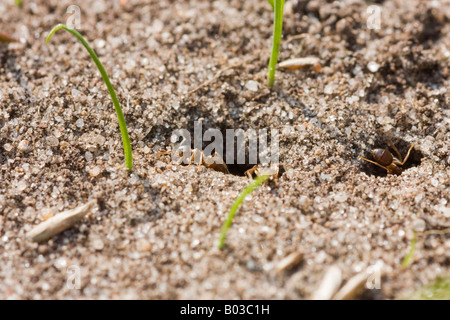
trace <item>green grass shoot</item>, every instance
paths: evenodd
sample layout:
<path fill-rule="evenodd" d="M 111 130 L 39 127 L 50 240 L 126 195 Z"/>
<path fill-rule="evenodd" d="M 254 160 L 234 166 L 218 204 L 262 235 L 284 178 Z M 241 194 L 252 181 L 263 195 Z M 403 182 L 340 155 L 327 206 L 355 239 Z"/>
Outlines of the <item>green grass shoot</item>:
<path fill-rule="evenodd" d="M 442 277 L 437 279 L 431 283 L 423 287 L 418 290 L 411 296 L 407 299 L 414 300 L 450 300 L 450 276 L 446 277 Z"/>
<path fill-rule="evenodd" d="M 253 192 L 256 189 L 265 182 L 272 176 L 268 175 L 262 175 L 255 178 L 240 194 L 235 200 L 229 211 L 228 216 L 222 227 L 222 230 L 220 235 L 218 248 L 221 249 L 224 247 L 227 232 L 230 226 L 231 226 L 232 220 L 242 202 L 245 200 L 246 196 Z"/>
<path fill-rule="evenodd" d="M 114 105 L 117 115 L 120 129 L 122 137 L 124 153 L 125 157 L 125 164 L 128 170 L 132 170 L 132 151 L 131 147 L 130 140 L 128 133 L 125 119 L 114 89 L 104 68 L 93 49 L 92 49 L 79 32 L 62 24 L 58 24 L 51 30 L 46 40 L 47 44 L 54 33 L 60 29 L 64 29 L 76 37 L 83 45 L 89 53 L 91 57 L 94 61 L 99 70 L 102 77 L 106 85 Z"/>
<path fill-rule="evenodd" d="M 15 0 L 15 2 L 16 6 L 21 7 L 22 5 L 22 0 Z"/>
<path fill-rule="evenodd" d="M 408 253 L 405 257 L 402 263 L 402 267 L 405 268 L 409 267 L 412 263 L 413 261 L 413 257 L 416 246 L 417 240 L 417 235 L 415 231 L 414 234 L 414 235 L 411 241 L 410 248 L 409 252 Z"/>
<path fill-rule="evenodd" d="M 268 68 L 268 75 L 267 82 L 269 87 L 272 87 L 275 81 L 275 76 L 276 66 L 278 58 L 280 44 L 281 40 L 283 23 L 283 13 L 285 0 L 267 0 L 272 6 L 274 10 L 274 21 L 273 38 L 273 42 L 271 55 Z"/>

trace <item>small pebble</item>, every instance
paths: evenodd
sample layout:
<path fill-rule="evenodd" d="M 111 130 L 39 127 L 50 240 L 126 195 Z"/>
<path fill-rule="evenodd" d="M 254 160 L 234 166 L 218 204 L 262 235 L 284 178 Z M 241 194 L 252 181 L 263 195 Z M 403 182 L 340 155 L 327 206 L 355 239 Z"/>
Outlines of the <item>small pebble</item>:
<path fill-rule="evenodd" d="M 412 227 L 413 225 L 413 229 L 417 232 L 421 232 L 425 231 L 426 227 L 426 222 L 422 219 L 418 219 L 414 221 Z"/>
<path fill-rule="evenodd" d="M 58 269 L 62 269 L 66 267 L 67 265 L 67 260 L 64 258 L 60 258 L 55 261 L 54 266 Z"/>
<path fill-rule="evenodd" d="M 252 260 L 251 260 L 247 262 L 246 267 L 249 271 L 255 271 L 256 269 L 256 263 Z"/>
<path fill-rule="evenodd" d="M 439 184 L 438 180 L 434 179 L 431 179 L 431 184 L 435 187 L 437 187 Z"/>
<path fill-rule="evenodd" d="M 74 88 L 73 90 L 72 88 L 71 95 L 74 97 L 79 97 L 81 93 L 80 91 Z"/>
<path fill-rule="evenodd" d="M 310 208 L 311 204 L 311 203 L 310 199 L 306 196 L 300 196 L 299 201 L 299 203 L 301 207 L 304 211 L 306 211 Z"/>
<path fill-rule="evenodd" d="M 333 93 L 336 86 L 335 84 L 331 83 L 329 84 L 324 88 L 324 93 L 328 95 L 334 94 Z"/>
<path fill-rule="evenodd" d="M 56 138 L 52 136 L 48 136 L 46 140 L 48 145 L 52 147 L 57 147 L 59 144 L 59 140 Z"/>
<path fill-rule="evenodd" d="M 84 122 L 83 119 L 78 119 L 76 122 L 76 126 L 80 128 L 82 128 L 84 126 Z"/>
<path fill-rule="evenodd" d="M 51 208 L 42 208 L 41 211 L 40 216 L 43 221 L 45 221 L 54 216 L 54 210 Z"/>
<path fill-rule="evenodd" d="M 91 152 L 87 151 L 86 153 L 85 151 L 85 157 L 86 161 L 90 162 L 90 160 L 91 162 L 93 158 L 93 154 Z"/>
<path fill-rule="evenodd" d="M 144 239 L 139 239 L 136 244 L 137 250 L 141 252 L 146 252 L 151 250 L 152 246 L 152 245 L 148 240 Z"/>
<path fill-rule="evenodd" d="M 43 282 L 41 288 L 42 286 L 42 290 L 47 291 L 50 289 L 50 285 L 46 282 Z"/>
<path fill-rule="evenodd" d="M 20 141 L 20 142 L 18 146 L 18 150 L 23 151 L 21 152 L 25 152 L 28 151 L 29 147 L 29 141 L 27 140 L 24 140 Z"/>
<path fill-rule="evenodd" d="M 104 244 L 102 240 L 98 238 L 93 240 L 92 240 L 91 244 L 92 248 L 98 251 L 99 251 L 103 250 L 104 246 Z"/>
<path fill-rule="evenodd" d="M 379 64 L 373 61 L 372 61 L 368 63 L 367 68 L 368 68 L 370 72 L 374 73 L 378 71 L 380 66 Z"/>
<path fill-rule="evenodd" d="M 105 47 L 106 43 L 106 41 L 102 39 L 96 39 L 94 42 L 95 46 L 100 49 Z"/>
<path fill-rule="evenodd" d="M 3 146 L 4 150 L 8 152 L 12 150 L 13 148 L 14 147 L 10 144 L 8 143 Z"/>
<path fill-rule="evenodd" d="M 246 89 L 251 91 L 256 92 L 259 90 L 259 83 L 255 81 L 251 80 L 247 82 L 245 86 Z"/>
<path fill-rule="evenodd" d="M 422 201 L 423 196 L 422 192 L 421 194 L 420 192 L 414 199 L 414 200 L 416 203 L 420 203 L 421 199 Z"/>
<path fill-rule="evenodd" d="M 94 139 L 94 143 L 95 143 L 101 146 L 105 143 L 106 139 L 101 135 L 96 135 Z"/>
<path fill-rule="evenodd" d="M 17 185 L 17 190 L 20 192 L 24 191 L 27 187 L 28 186 L 26 182 L 22 180 L 23 181 L 20 181 Z"/>
<path fill-rule="evenodd" d="M 89 169 L 89 174 L 93 177 L 94 177 L 98 176 L 101 172 L 102 171 L 100 167 L 98 166 L 94 166 L 93 168 Z"/>

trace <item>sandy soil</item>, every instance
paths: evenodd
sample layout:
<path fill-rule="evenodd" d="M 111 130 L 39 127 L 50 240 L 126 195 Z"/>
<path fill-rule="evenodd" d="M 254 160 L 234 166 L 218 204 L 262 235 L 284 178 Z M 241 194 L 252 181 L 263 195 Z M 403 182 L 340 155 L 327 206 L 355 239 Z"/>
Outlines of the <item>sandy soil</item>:
<path fill-rule="evenodd" d="M 280 61 L 295 57 L 318 56 L 322 66 L 320 73 L 311 68 L 277 72 L 276 86 L 271 90 L 264 85 L 271 44 L 272 12 L 265 0 L 229 1 L 117 1 L 24 1 L 24 9 L 15 8 L 12 0 L 0 3 L 1 31 L 11 33 L 23 42 L 0 47 L 0 298 L 31 299 L 53 298 L 250 299 L 311 299 L 330 266 L 339 266 L 343 283 L 377 263 L 383 263 L 379 289 L 365 290 L 358 298 L 385 299 L 404 297 L 423 284 L 450 273 L 449 114 L 450 2 L 416 0 L 366 1 L 287 1 Z M 287 168 L 278 181 L 265 185 L 248 198 L 235 218 L 224 251 L 216 249 L 218 235 L 231 203 L 249 181 L 243 174 L 247 166 L 231 166 L 232 174 L 171 164 L 168 157 L 155 158 L 154 153 L 170 149 L 170 136 L 176 128 L 192 130 L 194 121 L 202 119 L 204 128 L 280 129 L 280 160 Z M 134 172 L 124 170 L 121 140 L 111 100 L 96 68 L 83 47 L 66 32 L 59 31 L 48 46 L 43 41 L 53 25 L 67 21 L 66 8 L 73 3 L 81 7 L 81 31 L 91 43 L 111 77 L 125 112 L 133 148 Z M 85 204 L 90 199 L 98 199 L 98 209 L 77 226 L 39 245 L 24 238 L 27 231 L 50 215 Z M 357 156 L 371 157 L 370 150 L 386 146 L 389 135 L 404 156 L 411 145 L 415 146 L 402 174 L 388 176 L 383 169 L 361 161 Z M 367 29 L 367 5 L 376 4 L 382 9 L 380 30 Z M 275 272 L 276 265 L 295 251 L 302 254 L 301 262 L 282 272 Z M 415 231 L 418 239 L 411 267 L 401 268 Z M 69 285 L 79 270 L 80 288 Z M 190 92 L 209 79 L 209 84 Z"/>

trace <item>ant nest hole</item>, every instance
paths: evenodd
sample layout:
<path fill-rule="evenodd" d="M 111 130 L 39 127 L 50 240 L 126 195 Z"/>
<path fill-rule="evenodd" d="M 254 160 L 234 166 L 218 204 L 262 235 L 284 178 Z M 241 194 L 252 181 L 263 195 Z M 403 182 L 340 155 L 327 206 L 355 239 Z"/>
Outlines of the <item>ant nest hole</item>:
<path fill-rule="evenodd" d="M 249 139 L 246 135 L 244 142 L 244 149 L 239 144 L 238 139 L 234 136 L 234 142 L 230 144 L 233 145 L 234 151 L 234 159 L 233 163 L 227 164 L 229 172 L 234 175 L 241 176 L 246 176 L 246 172 L 251 169 L 256 165 L 254 162 L 250 163 L 250 144 Z M 226 130 L 222 129 L 221 131 L 224 138 L 223 141 L 223 153 L 225 153 L 227 149 L 227 137 Z M 238 153 L 243 151 L 245 149 L 244 163 L 238 163 Z M 260 143 L 259 139 L 262 137 L 253 137 L 253 142 L 255 146 L 260 147 Z M 285 171 L 284 166 L 280 166 L 278 174 L 279 179 Z M 262 165 L 259 153 L 257 159 L 257 165 L 260 166 Z M 267 146 L 271 146 L 270 133 L 267 138 Z M 268 157 L 270 160 L 270 153 Z M 258 150 L 258 152 L 262 150 Z M 252 175 L 255 176 L 255 174 Z"/>
<path fill-rule="evenodd" d="M 362 155 L 365 158 L 372 161 L 375 161 L 374 157 L 371 151 L 377 149 L 387 149 L 394 157 L 398 157 L 397 156 L 389 141 L 390 140 L 385 137 L 389 136 L 386 134 L 380 134 L 376 139 L 374 144 L 368 149 L 366 153 Z M 399 166 L 403 172 L 413 167 L 419 166 L 423 157 L 423 153 L 419 150 L 420 146 L 418 145 L 414 145 L 406 162 L 401 166 Z M 384 169 L 376 165 L 361 159 L 358 159 L 361 163 L 360 167 L 362 172 L 366 173 L 368 175 L 374 175 L 378 177 L 383 177 L 387 176 L 388 172 Z M 405 158 L 411 146 L 411 144 L 400 138 L 396 138 L 392 137 L 391 139 L 393 144 L 398 150 L 403 159 Z"/>
<path fill-rule="evenodd" d="M 237 137 L 234 137 L 234 143 L 230 143 L 233 147 L 234 161 L 231 163 L 226 163 L 229 173 L 238 176 L 246 176 L 246 172 L 251 169 L 255 166 L 254 160 L 250 162 L 250 145 L 248 137 L 244 137 L 244 143 L 238 141 Z M 222 150 L 213 150 L 213 153 L 218 152 L 221 157 L 224 161 L 227 161 L 226 157 L 227 147 L 227 138 L 226 129 L 220 129 L 223 138 L 222 141 Z M 215 143 L 214 138 L 210 141 L 203 141 L 202 144 L 202 151 L 210 144 Z M 279 179 L 286 169 L 282 166 L 280 166 L 278 174 Z M 257 165 L 261 167 L 261 160 L 258 152 L 257 161 Z M 243 161 L 238 161 L 238 154 L 241 153 L 241 158 L 244 154 Z M 194 139 L 191 139 L 191 150 L 194 150 Z M 202 137 L 205 131 L 206 128 L 202 128 Z M 259 147 L 259 141 L 258 139 L 255 145 Z M 191 129 L 191 137 L 194 137 L 194 134 Z M 270 146 L 270 136 L 269 140 L 267 145 Z M 176 144 L 180 144 L 180 141 L 177 141 Z M 174 146 L 172 143 L 172 147 Z"/>

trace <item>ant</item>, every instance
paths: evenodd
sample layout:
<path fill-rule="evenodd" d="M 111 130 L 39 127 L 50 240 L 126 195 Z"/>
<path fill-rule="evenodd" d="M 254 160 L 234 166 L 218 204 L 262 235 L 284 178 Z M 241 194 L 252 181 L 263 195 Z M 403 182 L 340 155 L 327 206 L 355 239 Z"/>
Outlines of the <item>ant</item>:
<path fill-rule="evenodd" d="M 200 170 L 200 166 L 203 165 L 216 171 L 228 174 L 230 173 L 227 166 L 222 158 L 219 153 L 215 152 L 213 155 L 205 156 L 204 151 L 202 151 L 197 148 L 192 149 L 189 147 L 183 145 L 173 152 L 174 159 L 174 163 L 177 164 L 185 163 L 189 165 L 189 166 L 193 163 L 198 165 L 198 171 Z M 156 155 L 157 157 L 161 155 L 167 154 L 171 154 L 171 151 L 166 151 L 162 152 L 158 152 Z M 182 153 L 182 155 L 179 154 Z"/>
<path fill-rule="evenodd" d="M 391 152 L 387 148 L 383 149 L 379 148 L 372 150 L 372 154 L 375 161 L 370 160 L 360 156 L 358 157 L 361 159 L 376 165 L 386 170 L 388 174 L 401 174 L 403 169 L 399 166 L 403 166 L 409 158 L 411 150 L 413 149 L 414 145 L 410 147 L 404 160 L 403 161 L 400 153 L 393 143 L 390 140 L 389 142 L 397 157 L 393 156 Z"/>
<path fill-rule="evenodd" d="M 256 165 L 250 169 L 246 171 L 245 172 L 245 173 L 250 180 L 252 180 L 252 175 L 255 174 L 257 175 L 255 176 L 270 175 L 274 180 L 278 180 L 279 175 L 280 171 L 280 167 L 283 167 L 284 170 L 285 165 L 280 163 L 281 164 L 277 164 L 273 163 L 273 164 L 260 166 Z"/>

